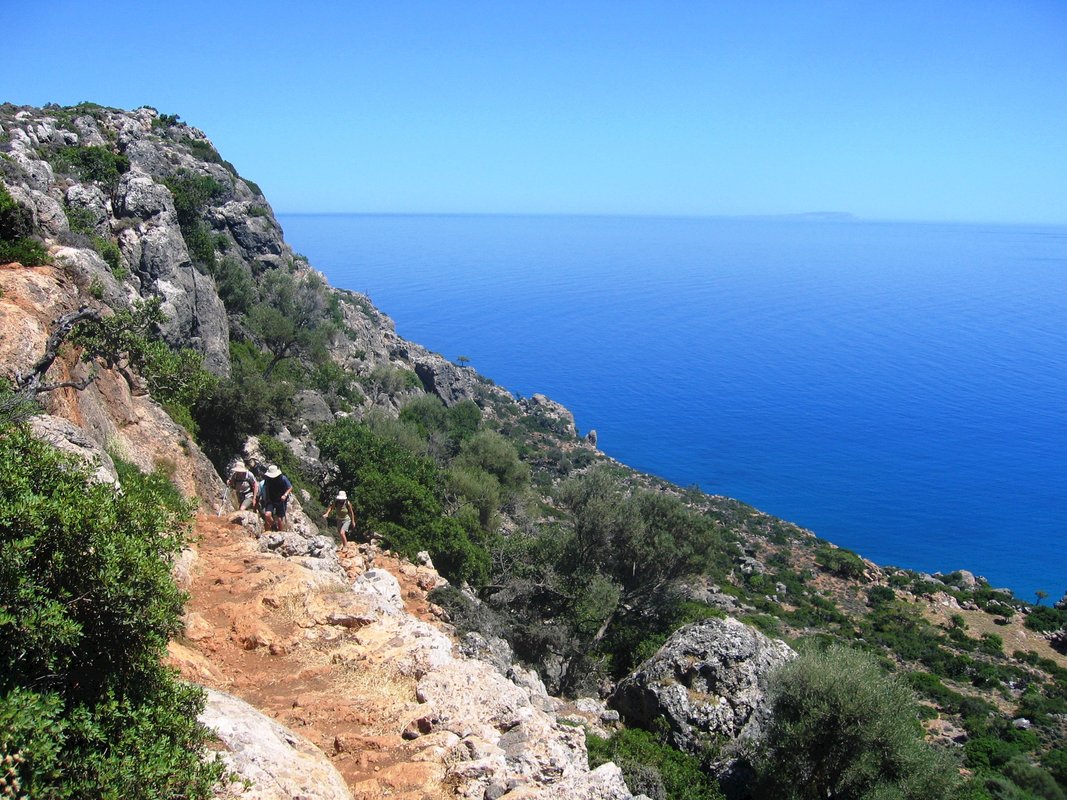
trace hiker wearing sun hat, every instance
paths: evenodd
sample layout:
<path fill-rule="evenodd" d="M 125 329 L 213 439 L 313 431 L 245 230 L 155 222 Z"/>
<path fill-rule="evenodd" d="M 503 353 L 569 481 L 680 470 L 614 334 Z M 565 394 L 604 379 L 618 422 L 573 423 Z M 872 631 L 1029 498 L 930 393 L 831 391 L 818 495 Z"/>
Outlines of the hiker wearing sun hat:
<path fill-rule="evenodd" d="M 341 489 L 322 516 L 323 520 L 336 513 L 340 518 L 338 522 L 337 532 L 343 546 L 348 544 L 347 534 L 349 530 L 353 530 L 356 524 L 356 517 L 354 508 L 345 491 Z"/>
<path fill-rule="evenodd" d="M 257 505 L 258 484 L 254 475 L 242 461 L 238 460 L 233 466 L 231 474 L 227 484 L 228 488 L 234 491 L 237 501 L 238 510 L 256 509 Z"/>
<path fill-rule="evenodd" d="M 282 529 L 286 516 L 287 501 L 292 492 L 293 487 L 290 481 L 275 464 L 271 464 L 265 472 L 261 498 L 266 529 L 278 531 Z"/>

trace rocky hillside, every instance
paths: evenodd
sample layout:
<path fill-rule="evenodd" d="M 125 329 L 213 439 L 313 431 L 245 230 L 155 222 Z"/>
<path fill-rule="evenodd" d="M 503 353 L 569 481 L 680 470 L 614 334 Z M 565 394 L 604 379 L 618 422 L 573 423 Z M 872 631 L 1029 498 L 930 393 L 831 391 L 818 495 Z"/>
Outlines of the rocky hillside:
<path fill-rule="evenodd" d="M 306 729 L 307 750 L 343 796 L 626 796 L 612 767 L 588 771 L 584 741 L 560 717 L 608 739 L 614 719 L 661 732 L 667 744 L 722 776 L 765 725 L 767 677 L 806 640 L 835 638 L 872 653 L 919 692 L 927 736 L 991 786 L 1067 778 L 1067 662 L 1060 650 L 1067 611 L 1030 605 L 964 571 L 936 576 L 882 567 L 739 502 L 676 487 L 612 461 L 576 430 L 572 414 L 546 397 L 518 398 L 477 373 L 403 339 L 364 295 L 335 288 L 288 245 L 263 193 L 220 156 L 203 132 L 150 108 L 123 111 L 88 104 L 38 109 L 0 105 L 0 255 L 0 362 L 14 387 L 41 386 L 33 430 L 62 448 L 98 460 L 102 480 L 116 480 L 108 452 L 148 470 L 161 469 L 207 513 L 223 510 L 225 466 L 235 457 L 283 463 L 300 490 L 289 531 L 266 533 L 250 518 L 200 518 L 201 553 L 186 577 L 193 592 L 184 638 L 171 653 L 188 677 L 251 702 L 282 723 Z M 356 491 L 362 540 L 384 543 L 342 550 L 319 514 L 338 487 Z M 63 342 L 40 371 L 58 320 L 82 314 L 116 323 Z M 629 761 L 627 777 L 663 797 L 665 769 Z M 386 547 L 407 555 L 426 549 L 451 582 L 382 551 Z M 238 701 L 213 694 L 209 708 L 226 717 Z M 576 699 L 583 712 L 549 696 Z M 334 706 L 341 694 L 359 702 Z"/>

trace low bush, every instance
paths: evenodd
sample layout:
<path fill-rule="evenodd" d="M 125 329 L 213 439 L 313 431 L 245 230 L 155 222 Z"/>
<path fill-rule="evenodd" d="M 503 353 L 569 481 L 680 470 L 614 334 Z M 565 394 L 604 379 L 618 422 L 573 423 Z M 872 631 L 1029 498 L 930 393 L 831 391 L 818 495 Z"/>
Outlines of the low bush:
<path fill-rule="evenodd" d="M 757 774 L 754 796 L 760 800 L 823 800 L 827 798 L 891 797 L 906 800 L 933 800 L 952 797 L 958 781 L 956 770 L 947 757 L 927 746 L 923 741 L 914 698 L 908 689 L 881 670 L 870 656 L 838 645 L 823 650 L 809 649 L 792 662 L 781 667 L 772 678 L 770 694 L 771 720 L 755 762 Z"/>
<path fill-rule="evenodd" d="M 1028 629 L 1044 633 L 1067 628 L 1067 610 L 1044 606 L 1035 606 L 1030 609 L 1024 624 Z"/>
<path fill-rule="evenodd" d="M 164 475 L 142 475 L 136 468 L 118 461 L 123 490 L 91 482 L 87 471 L 19 427 L 0 429 L 0 601 L 0 749 L 7 795 L 40 798 L 124 797 L 132 800 L 165 797 L 208 798 L 222 770 L 219 762 L 205 759 L 208 733 L 196 720 L 204 702 L 201 689 L 181 683 L 161 662 L 169 639 L 181 629 L 182 596 L 170 577 L 170 560 L 182 547 L 188 508 Z"/>
<path fill-rule="evenodd" d="M 215 280 L 218 294 L 228 312 L 232 314 L 246 314 L 256 302 L 256 290 L 250 269 L 235 258 L 226 256 L 219 260 L 213 259 L 214 245 L 206 263 L 214 266 L 210 273 Z M 207 250 L 202 247 L 202 255 L 207 255 Z"/>
<path fill-rule="evenodd" d="M 125 155 L 114 153 L 104 146 L 74 146 L 61 148 L 52 155 L 51 162 L 59 171 L 72 173 L 84 181 L 98 182 L 109 188 L 116 186 L 122 174 L 126 173 L 130 167 L 129 159 Z"/>
<path fill-rule="evenodd" d="M 51 260 L 43 244 L 32 238 L 26 237 L 15 241 L 0 241 L 0 263 L 9 263 L 16 262 L 26 266 L 35 266 L 49 264 Z"/>
<path fill-rule="evenodd" d="M 609 761 L 616 763 L 622 770 L 629 789 L 635 794 L 644 794 L 653 800 L 720 800 L 724 797 L 716 782 L 703 768 L 700 758 L 680 751 L 659 741 L 653 733 L 639 729 L 624 729 L 606 740 L 594 735 L 587 735 L 589 763 L 593 768 Z"/>
<path fill-rule="evenodd" d="M 91 241 L 93 248 L 104 260 L 108 265 L 114 277 L 119 280 L 124 279 L 128 274 L 121 262 L 121 253 L 116 242 L 108 238 L 97 236 L 92 236 Z"/>
<path fill-rule="evenodd" d="M 34 233 L 32 215 L 29 210 L 17 203 L 11 196 L 4 184 L 0 182 L 0 263 L 18 262 L 26 266 L 33 266 L 51 263 L 50 259 L 42 243 L 31 237 Z"/>
<path fill-rule="evenodd" d="M 822 545 L 816 551 L 816 562 L 825 570 L 842 578 L 855 579 L 863 579 L 865 571 L 865 565 L 861 558 L 856 554 L 848 550 L 828 545 Z"/>
<path fill-rule="evenodd" d="M 163 181 L 172 195 L 181 232 L 191 256 L 209 275 L 216 270 L 215 257 L 215 243 L 208 227 L 201 217 L 202 213 L 211 202 L 224 194 L 224 187 L 211 177 L 183 170 L 174 176 Z"/>
<path fill-rule="evenodd" d="M 376 434 L 368 426 L 348 419 L 320 427 L 317 433 L 317 441 L 323 457 L 337 465 L 337 473 L 324 489 L 329 494 L 339 489 L 353 490 L 361 528 L 377 531 L 389 547 L 413 558 L 419 550 L 428 550 L 440 572 L 452 581 L 482 584 L 488 579 L 489 556 L 477 533 L 466 528 L 461 520 L 445 516 L 440 494 L 443 487 L 442 476 L 432 459 L 414 455 L 399 444 Z"/>

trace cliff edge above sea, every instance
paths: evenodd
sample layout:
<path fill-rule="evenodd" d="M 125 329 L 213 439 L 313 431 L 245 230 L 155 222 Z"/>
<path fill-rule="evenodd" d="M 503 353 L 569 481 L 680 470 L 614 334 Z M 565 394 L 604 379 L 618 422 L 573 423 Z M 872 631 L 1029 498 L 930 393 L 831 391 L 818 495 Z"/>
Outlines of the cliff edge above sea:
<path fill-rule="evenodd" d="M 336 288 L 289 246 L 263 192 L 221 157 L 203 131 L 148 107 L 128 112 L 85 103 L 71 107 L 0 107 L 0 416 L 4 485 L 15 513 L 0 512 L 0 549 L 24 567 L 0 573 L 0 628 L 47 654 L 52 634 L 73 676 L 89 637 L 108 634 L 86 618 L 59 576 L 73 552 L 45 548 L 77 548 L 89 576 L 109 532 L 57 505 L 39 481 L 71 480 L 100 503 L 113 530 L 138 529 L 133 499 L 159 520 L 174 550 L 154 553 L 188 597 L 170 601 L 144 651 L 178 671 L 213 739 L 226 771 L 209 792 L 225 797 L 479 798 L 780 797 L 788 775 L 797 796 L 1063 798 L 1067 779 L 1067 608 L 1028 603 L 964 570 L 935 576 L 881 565 L 732 499 L 685 489 L 626 467 L 597 450 L 595 434 L 580 436 L 569 410 L 540 394 L 525 399 L 403 337 L 364 294 Z M 10 765 L 0 787 L 57 785 L 93 763 L 69 733 L 89 690 L 74 679 L 60 683 L 54 653 L 29 666 L 23 650 L 1 649 L 0 720 L 11 710 L 31 721 L 0 738 Z M 893 724 L 872 698 L 849 737 L 854 770 L 821 785 L 799 766 L 807 730 L 849 728 L 825 718 L 804 728 L 813 704 L 789 705 L 800 681 L 847 666 L 901 698 Z M 236 462 L 279 465 L 295 485 L 286 526 L 273 532 L 254 511 L 236 511 L 225 481 Z M 353 500 L 357 521 L 342 542 L 328 507 L 342 489 Z M 129 680 L 110 682 L 104 665 L 98 689 L 117 705 L 136 703 Z M 122 743 L 100 764 L 144 762 L 133 743 Z M 138 784 L 121 768 L 100 768 L 87 781 Z M 50 593 L 66 615 L 61 626 L 34 604 Z M 834 741 L 810 747 L 813 761 L 840 755 Z M 62 465 L 31 479 L 34 459 L 54 459 Z M 101 565 L 100 574 L 122 587 L 122 572 Z M 24 434 L 66 454 L 50 456 Z"/>

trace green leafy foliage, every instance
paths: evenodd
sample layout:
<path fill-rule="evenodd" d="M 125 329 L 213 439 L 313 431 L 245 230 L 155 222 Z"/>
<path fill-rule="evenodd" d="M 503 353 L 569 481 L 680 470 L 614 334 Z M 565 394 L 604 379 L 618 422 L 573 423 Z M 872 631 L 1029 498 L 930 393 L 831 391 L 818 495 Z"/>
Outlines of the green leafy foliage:
<path fill-rule="evenodd" d="M 478 431 L 481 421 L 481 411 L 473 401 L 464 401 L 448 408 L 437 396 L 425 395 L 414 399 L 405 405 L 400 414 L 400 421 L 414 426 L 422 438 L 428 442 L 428 452 L 442 463 L 449 461 L 459 452 L 460 447 Z M 398 376 L 400 382 L 399 389 L 411 387 L 407 380 Z"/>
<path fill-rule="evenodd" d="M 442 481 L 438 468 L 431 459 L 414 455 L 398 444 L 374 433 L 368 426 L 347 419 L 319 428 L 317 440 L 323 456 L 337 466 L 338 473 L 326 488 L 327 494 L 343 488 L 353 496 L 360 513 L 360 525 L 379 531 L 388 546 L 412 557 L 421 549 L 428 550 L 441 572 L 451 580 L 485 583 L 488 567 L 488 554 L 459 520 L 445 515 L 441 500 Z"/>
<path fill-rule="evenodd" d="M 835 645 L 823 650 L 811 649 L 777 671 L 771 682 L 770 700 L 772 717 L 755 763 L 757 774 L 754 796 L 760 799 L 804 800 L 880 798 L 932 800 L 951 797 L 957 786 L 956 770 L 947 757 L 923 744 L 914 699 L 908 689 L 880 670 L 875 661 L 863 653 Z"/>
<path fill-rule="evenodd" d="M 276 424 L 293 416 L 295 408 L 293 387 L 286 381 L 268 381 L 262 376 L 266 357 L 248 343 L 231 342 L 231 377 L 208 386 L 192 405 L 191 412 L 198 428 L 198 441 L 205 453 L 220 471 L 224 469 L 235 453 L 239 452 L 247 437 L 275 429 Z"/>
<path fill-rule="evenodd" d="M 25 237 L 15 241 L 0 241 L 0 263 L 9 263 L 16 262 L 28 266 L 42 265 L 51 263 L 51 259 L 42 243 L 30 237 Z"/>
<path fill-rule="evenodd" d="M 13 766 L 6 779 L 14 797 L 20 792 L 35 798 L 164 797 L 207 798 L 222 766 L 203 759 L 207 732 L 195 720 L 203 702 L 201 690 L 182 684 L 160 663 L 170 637 L 179 631 L 182 596 L 171 579 L 169 561 L 182 547 L 188 508 L 164 475 L 146 475 L 118 461 L 123 491 L 90 482 L 86 470 L 15 426 L 0 430 L 0 600 L 0 757 Z"/>
<path fill-rule="evenodd" d="M 129 159 L 124 155 L 113 152 L 104 146 L 73 146 L 61 148 L 52 155 L 51 162 L 58 170 L 74 174 L 83 181 L 98 182 L 109 188 L 114 188 L 122 175 L 130 169 Z"/>
<path fill-rule="evenodd" d="M 126 277 L 127 273 L 121 262 L 121 253 L 117 243 L 110 239 L 98 236 L 92 236 L 91 241 L 93 248 L 104 260 L 110 268 L 113 275 L 120 280 Z"/>
<path fill-rule="evenodd" d="M 215 280 L 219 296 L 229 313 L 236 314 L 243 314 L 248 312 L 255 302 L 257 294 L 251 272 L 248 267 L 238 260 L 229 256 L 225 256 L 215 262 L 214 268 L 210 273 Z"/>
<path fill-rule="evenodd" d="M 182 418 L 188 417 L 190 408 L 202 395 L 211 390 L 217 379 L 202 368 L 202 356 L 191 349 L 171 350 L 156 334 L 157 326 L 164 321 L 160 300 L 156 298 L 148 301 L 137 301 L 132 307 L 95 320 L 84 320 L 75 327 L 71 341 L 82 348 L 82 361 L 99 362 L 109 368 L 134 371 L 145 380 L 154 398 L 166 405 L 183 408 Z"/>
<path fill-rule="evenodd" d="M 1040 632 L 1049 632 L 1067 628 L 1067 610 L 1046 606 L 1034 606 L 1028 613 L 1025 622 L 1025 626 L 1032 630 Z"/>
<path fill-rule="evenodd" d="M 182 170 L 175 176 L 165 179 L 164 183 L 172 194 L 180 229 L 191 257 L 207 274 L 212 274 L 216 269 L 215 243 L 208 226 L 201 216 L 210 203 L 224 194 L 224 187 L 212 177 Z"/>
<path fill-rule="evenodd" d="M 362 404 L 364 397 L 352 373 L 347 371 L 335 362 L 329 359 L 325 359 L 312 367 L 308 374 L 307 379 L 311 387 L 320 392 L 332 410 L 350 410 L 352 406 Z"/>
<path fill-rule="evenodd" d="M 816 561 L 825 570 L 843 578 L 852 579 L 862 579 L 865 571 L 865 566 L 862 560 L 857 554 L 845 549 L 828 545 L 823 545 L 816 552 Z"/>
<path fill-rule="evenodd" d="M 4 184 L 0 182 L 0 263 L 18 262 L 26 266 L 33 266 L 51 263 L 42 242 L 32 238 L 33 230 L 32 215 L 29 210 L 17 203 L 11 196 Z"/>
<path fill-rule="evenodd" d="M 635 794 L 643 794 L 654 800 L 720 800 L 724 797 L 715 780 L 710 777 L 698 757 L 682 752 L 659 741 L 652 733 L 639 729 L 625 729 L 605 740 L 594 735 L 586 736 L 590 767 L 594 768 L 609 761 L 616 763 L 622 770 L 630 791 Z"/>
<path fill-rule="evenodd" d="M 267 273 L 262 277 L 260 292 L 261 302 L 250 310 L 247 320 L 247 327 L 259 344 L 271 353 L 271 357 L 264 371 L 264 377 L 269 378 L 280 362 L 296 355 L 312 363 L 321 363 L 327 359 L 326 345 L 337 332 L 340 314 L 325 291 L 325 283 L 315 274 L 310 272 L 298 278 L 280 268 Z"/>
<path fill-rule="evenodd" d="M 520 492 L 529 484 L 530 476 L 529 467 L 519 460 L 518 453 L 514 445 L 495 431 L 482 430 L 463 439 L 458 453 L 452 463 L 457 467 L 478 470 L 494 477 L 504 495 L 513 496 Z"/>

